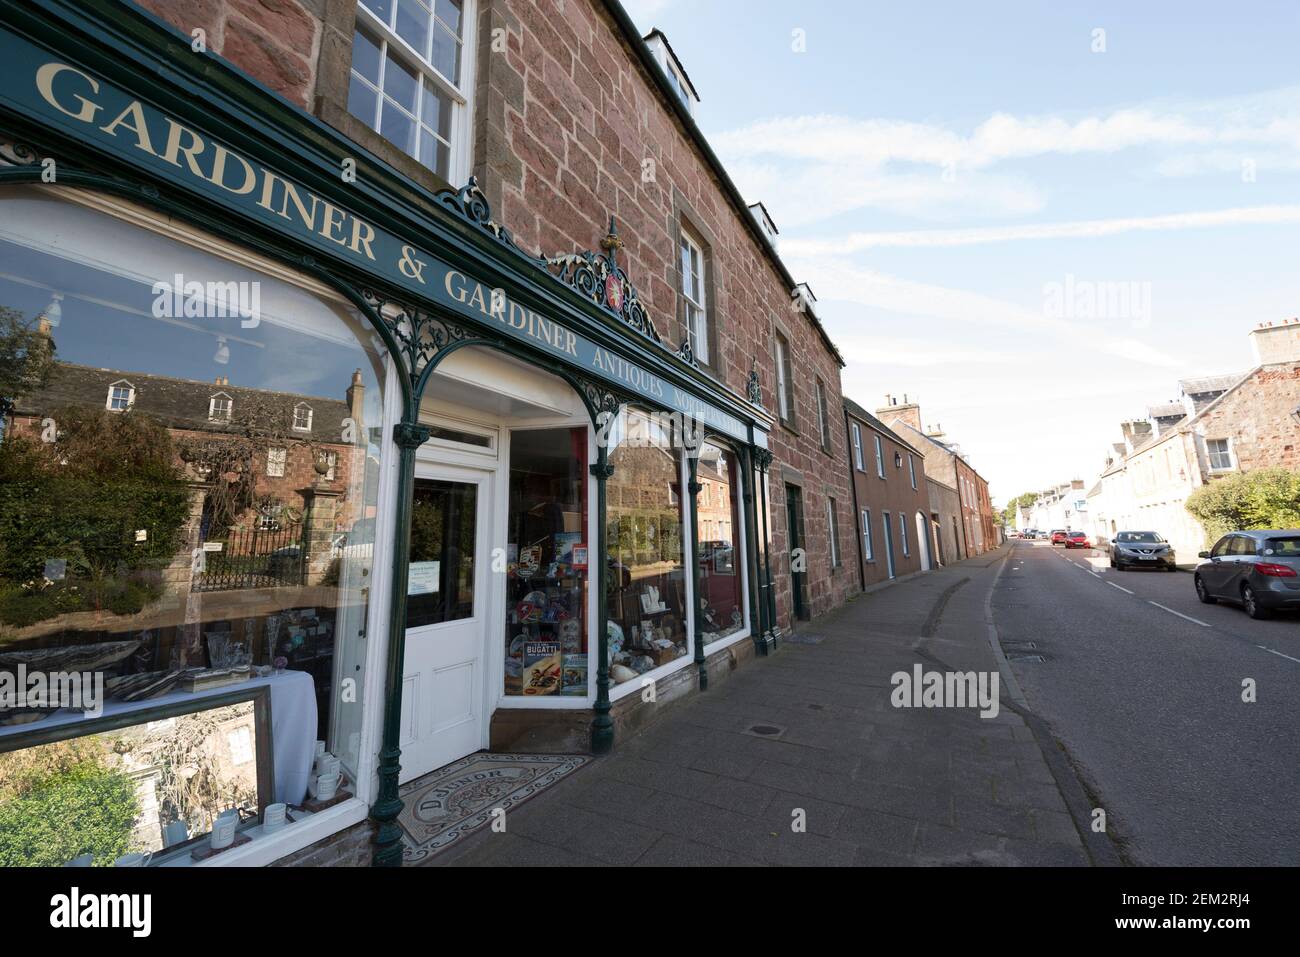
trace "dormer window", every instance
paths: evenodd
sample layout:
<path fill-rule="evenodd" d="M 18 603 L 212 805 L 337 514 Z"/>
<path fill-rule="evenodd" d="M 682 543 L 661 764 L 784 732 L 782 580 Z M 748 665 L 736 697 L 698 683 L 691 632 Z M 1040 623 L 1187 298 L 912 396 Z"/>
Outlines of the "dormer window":
<path fill-rule="evenodd" d="M 688 112 L 693 116 L 695 107 L 699 101 L 699 97 L 680 62 L 673 51 L 662 31 L 655 29 L 643 38 L 668 80 L 671 87 Z"/>
<path fill-rule="evenodd" d="M 210 397 L 208 417 L 210 421 L 229 422 L 232 416 L 233 406 L 233 400 L 228 394 L 218 393 Z"/>
<path fill-rule="evenodd" d="M 305 403 L 299 403 L 294 407 L 293 424 L 293 430 L 301 432 L 310 432 L 312 427 L 313 409 Z"/>
<path fill-rule="evenodd" d="M 129 381 L 119 380 L 109 386 L 106 401 L 106 409 L 115 412 L 124 412 L 131 408 L 134 403 L 135 395 L 135 388 Z"/>

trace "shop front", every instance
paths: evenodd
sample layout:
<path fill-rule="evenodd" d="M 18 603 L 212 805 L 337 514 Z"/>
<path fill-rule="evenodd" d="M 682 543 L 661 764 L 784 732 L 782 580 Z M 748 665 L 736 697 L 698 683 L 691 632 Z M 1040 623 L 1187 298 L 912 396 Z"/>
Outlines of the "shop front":
<path fill-rule="evenodd" d="M 53 2 L 0 12 L 0 49 L 10 81 L 0 93 L 0 332 L 17 371 L 4 384 L 0 484 L 0 826 L 0 865 L 135 862 L 177 866 L 270 863 L 371 818 L 378 863 L 400 863 L 399 785 L 480 749 L 544 742 L 558 750 L 609 751 L 625 716 L 686 685 L 704 690 L 718 661 L 741 646 L 761 655 L 776 641 L 768 548 L 767 415 L 754 380 L 746 397 L 729 392 L 662 336 L 623 268 L 614 220 L 596 250 L 542 259 L 518 249 L 475 185 L 426 194 L 346 140 L 151 22 L 111 22 L 75 5 Z"/>

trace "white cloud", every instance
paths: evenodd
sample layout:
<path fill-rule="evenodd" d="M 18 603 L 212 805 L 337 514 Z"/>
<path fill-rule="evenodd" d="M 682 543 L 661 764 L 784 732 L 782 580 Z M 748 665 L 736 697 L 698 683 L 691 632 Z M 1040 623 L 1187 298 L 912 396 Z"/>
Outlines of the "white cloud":
<path fill-rule="evenodd" d="M 1270 205 L 1150 216 L 951 230 L 922 230 L 851 234 L 835 239 L 789 239 L 782 243 L 782 254 L 792 256 L 811 256 L 846 253 L 881 247 L 943 247 L 1044 239 L 1096 238 L 1136 231 L 1161 231 L 1228 226 L 1288 224 L 1300 223 L 1300 205 Z"/>

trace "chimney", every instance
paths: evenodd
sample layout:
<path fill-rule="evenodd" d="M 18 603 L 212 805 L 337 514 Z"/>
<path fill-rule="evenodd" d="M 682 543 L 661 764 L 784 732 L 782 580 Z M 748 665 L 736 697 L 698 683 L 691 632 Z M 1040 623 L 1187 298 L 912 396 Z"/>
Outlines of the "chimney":
<path fill-rule="evenodd" d="M 346 402 L 349 408 L 349 416 L 354 422 L 356 442 L 359 446 L 365 444 L 364 411 L 364 400 L 365 388 L 359 367 L 353 373 L 350 385 L 345 394 Z"/>
<path fill-rule="evenodd" d="M 906 394 L 903 395 L 901 404 L 896 396 L 891 394 L 886 396 L 886 405 L 876 410 L 877 417 L 888 423 L 897 420 L 901 420 L 918 432 L 923 432 L 919 405 L 914 402 L 909 402 Z"/>
<path fill-rule="evenodd" d="M 943 438 L 945 434 L 940 423 L 935 423 L 927 428 L 924 433 L 926 435 L 932 438 L 939 439 Z"/>
<path fill-rule="evenodd" d="M 1300 361 L 1300 318 L 1293 318 L 1282 322 L 1272 323 L 1262 323 L 1249 332 L 1256 365 L 1287 363 Z"/>
<path fill-rule="evenodd" d="M 1121 423 L 1121 429 L 1127 451 L 1131 453 L 1152 433 L 1152 427 L 1150 421 L 1139 419 L 1125 421 Z"/>

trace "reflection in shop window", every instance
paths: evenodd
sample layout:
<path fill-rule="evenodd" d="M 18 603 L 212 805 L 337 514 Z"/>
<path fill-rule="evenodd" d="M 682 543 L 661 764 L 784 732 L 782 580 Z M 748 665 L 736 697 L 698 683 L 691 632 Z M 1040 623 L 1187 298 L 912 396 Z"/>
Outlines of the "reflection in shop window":
<path fill-rule="evenodd" d="M 700 568 L 700 597 L 701 621 L 697 623 L 697 630 L 706 644 L 739 632 L 744 623 L 739 555 L 739 515 L 737 503 L 738 469 L 736 459 L 730 450 L 709 441 L 701 445 L 696 472 L 697 480 L 702 487 L 697 503 L 698 526 L 697 537 Z"/>
<path fill-rule="evenodd" d="M 688 607 L 685 576 L 679 442 L 661 426 L 661 421 L 637 410 L 625 409 L 609 431 L 611 478 L 607 480 L 607 602 L 610 637 L 611 678 L 619 684 L 689 654 L 687 635 Z"/>
<path fill-rule="evenodd" d="M 587 593 L 591 554 L 587 533 L 587 428 L 518 429 L 511 433 L 509 502 L 507 526 L 507 578 L 504 693 L 509 696 L 559 695 L 584 697 L 588 694 Z"/>
<path fill-rule="evenodd" d="M 72 672 L 105 679 L 104 716 L 142 730 L 128 754 L 77 736 L 88 716 L 61 697 L 0 703 L 0 830 L 5 864 L 54 863 L 88 854 L 101 864 L 130 851 L 183 857 L 223 811 L 243 807 L 242 830 L 256 822 L 256 807 L 273 801 L 299 805 L 306 815 L 355 792 L 361 750 L 366 631 L 380 457 L 382 359 L 368 344 L 372 336 L 352 310 L 269 272 L 211 252 L 222 240 L 197 235 L 193 245 L 124 220 L 23 186 L 0 190 L 0 351 L 23 364 L 0 401 L 0 672 Z M 231 757 L 229 730 L 246 737 L 210 700 L 237 690 L 260 690 L 274 716 L 274 789 L 251 804 L 216 764 Z M 200 298 L 175 315 L 157 316 L 154 286 L 179 276 L 197 283 L 256 283 L 262 291 L 260 321 L 252 326 Z M 92 826 L 103 800 L 82 801 L 81 780 L 115 808 L 109 824 Z M 45 823 L 16 843 L 7 824 L 35 817 Z M 194 736 L 180 740 L 167 729 L 194 728 Z M 306 403 L 313 411 L 306 424 L 296 410 Z"/>

